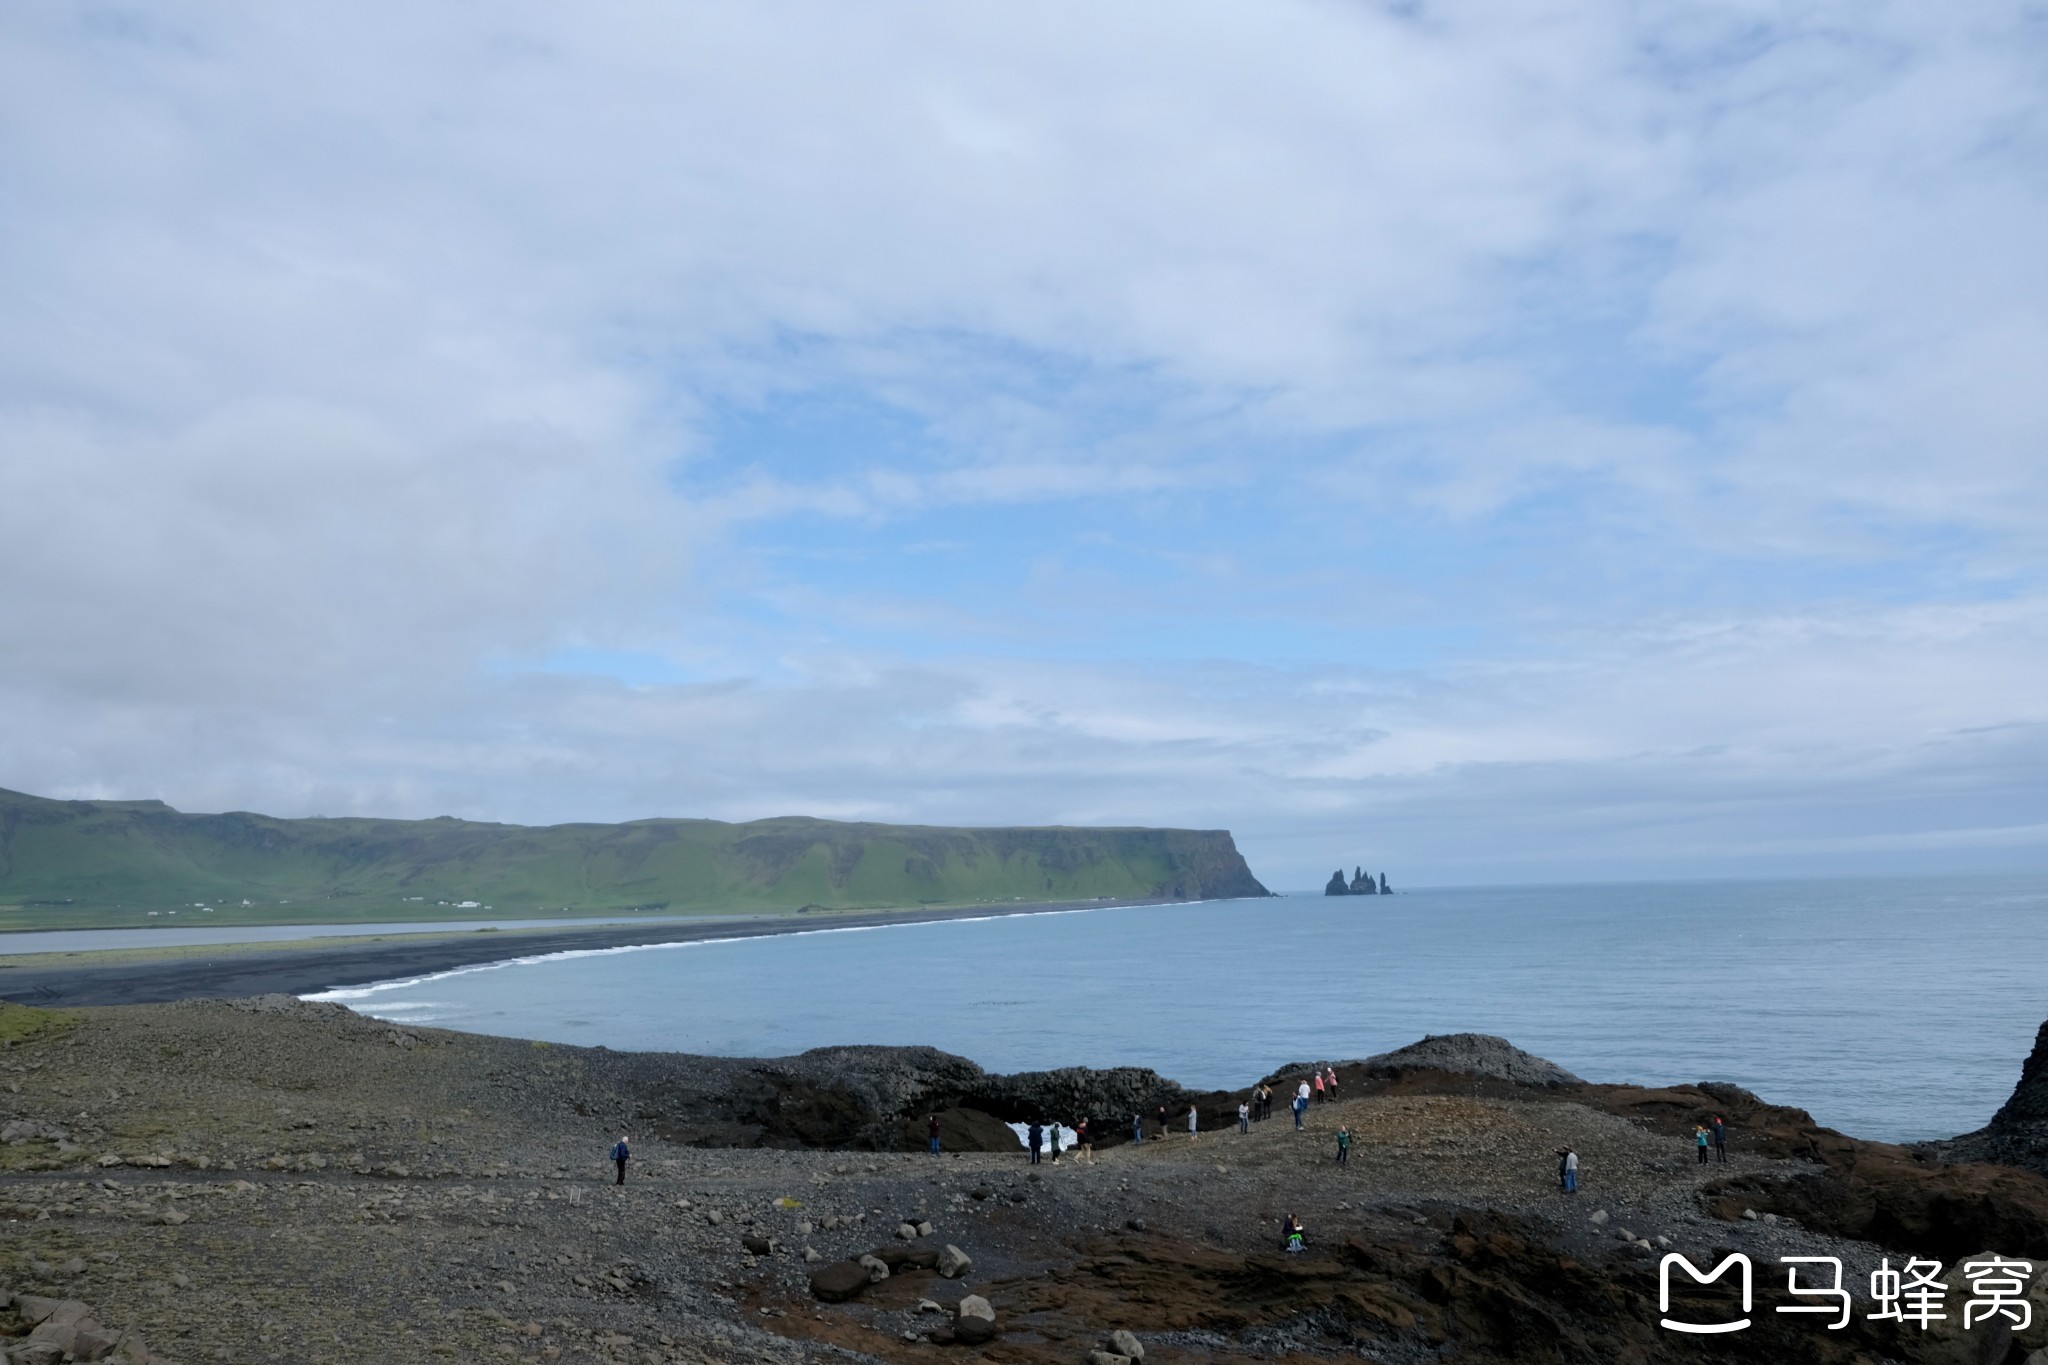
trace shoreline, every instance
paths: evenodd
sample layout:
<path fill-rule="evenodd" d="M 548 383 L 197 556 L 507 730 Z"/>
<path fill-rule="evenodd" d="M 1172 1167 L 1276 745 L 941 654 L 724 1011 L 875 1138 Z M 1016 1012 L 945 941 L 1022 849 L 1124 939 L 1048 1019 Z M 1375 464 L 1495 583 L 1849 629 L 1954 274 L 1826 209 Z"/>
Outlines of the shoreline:
<path fill-rule="evenodd" d="M 403 934 L 155 948 L 124 948 L 0 957 L 0 1000 L 44 1006 L 86 1006 L 169 1003 L 186 999 L 308 994 L 553 953 L 802 933 L 1176 903 L 1166 896 L 1077 901 L 1022 903 L 812 915 L 796 912 L 707 922 Z"/>

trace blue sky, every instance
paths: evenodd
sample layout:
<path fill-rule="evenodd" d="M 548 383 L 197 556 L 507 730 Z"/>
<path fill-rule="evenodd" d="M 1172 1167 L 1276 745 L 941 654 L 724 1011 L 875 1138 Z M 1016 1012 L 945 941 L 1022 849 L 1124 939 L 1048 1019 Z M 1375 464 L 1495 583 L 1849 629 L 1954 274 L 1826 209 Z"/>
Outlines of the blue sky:
<path fill-rule="evenodd" d="M 16 8 L 0 19 L 0 603 L 0 785 L 57 795 L 156 795 L 186 808 L 553 820 L 792 813 L 943 823 L 1132 823 L 1230 827 L 1269 884 L 1305 887 L 1360 861 L 1412 883 L 2026 867 L 2048 863 L 2045 526 L 2048 522 L 2048 21 L 2027 7 L 1279 3 L 1086 7 L 504 5 L 487 14 L 401 6 Z"/>

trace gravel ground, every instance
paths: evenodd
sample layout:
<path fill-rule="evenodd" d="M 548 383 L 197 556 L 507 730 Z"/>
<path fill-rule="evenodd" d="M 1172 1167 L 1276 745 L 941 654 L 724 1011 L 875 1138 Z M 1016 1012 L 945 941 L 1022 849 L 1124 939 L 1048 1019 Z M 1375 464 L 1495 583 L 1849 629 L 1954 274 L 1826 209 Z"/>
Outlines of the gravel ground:
<path fill-rule="evenodd" d="M 1740 1154 L 1726 1167 L 1696 1167 L 1686 1145 L 1579 1103 L 1446 1094 L 1358 1098 L 1312 1107 L 1306 1134 L 1284 1113 L 1253 1128 L 1170 1138 L 1035 1166 L 1011 1155 L 709 1149 L 665 1144 L 643 1130 L 622 1054 L 397 1027 L 328 1007 L 197 1002 L 82 1011 L 18 1033 L 0 1054 L 0 1118 L 19 1127 L 0 1149 L 0 1288 L 81 1299 L 173 1361 L 393 1362 L 499 1359 L 632 1362 L 959 1359 L 964 1349 L 926 1341 L 964 1291 L 989 1295 L 1008 1325 L 990 1361 L 1084 1361 L 1102 1333 L 1124 1325 L 1147 1335 L 1150 1361 L 1316 1358 L 1329 1348 L 1329 1329 L 1252 1286 L 1239 1313 L 1219 1317 L 1198 1286 L 1176 1300 L 1174 1284 L 1213 1260 L 1239 1283 L 1277 1243 L 1279 1219 L 1296 1212 L 1318 1250 L 1414 1237 L 1441 1256 L 1470 1211 L 1495 1211 L 1534 1231 L 1560 1253 L 1651 1285 L 1655 1256 L 1620 1242 L 1619 1228 L 1700 1256 L 1713 1248 L 1844 1255 L 1859 1274 L 1876 1250 L 1806 1234 L 1790 1223 L 1711 1221 L 1699 1210 L 1699 1184 L 1732 1171 L 1778 1171 L 1790 1164 Z M 902 1220 L 933 1223 L 930 1243 L 959 1245 L 975 1263 L 960 1280 L 904 1272 L 848 1305 L 820 1305 L 808 1293 L 806 1247 L 829 1262 L 890 1242 Z M 1552 1151 L 1567 1141 L 1581 1153 L 1582 1193 L 1559 1194 Z M 622 1131 L 636 1139 L 628 1185 L 617 1188 L 605 1152 Z M 1119 1275 L 1150 1257 L 1157 1283 L 1106 1292 Z M 1355 1134 L 1349 1167 L 1332 1160 L 1339 1125 Z M 742 1248 L 747 1233 L 774 1239 L 764 1257 Z"/>

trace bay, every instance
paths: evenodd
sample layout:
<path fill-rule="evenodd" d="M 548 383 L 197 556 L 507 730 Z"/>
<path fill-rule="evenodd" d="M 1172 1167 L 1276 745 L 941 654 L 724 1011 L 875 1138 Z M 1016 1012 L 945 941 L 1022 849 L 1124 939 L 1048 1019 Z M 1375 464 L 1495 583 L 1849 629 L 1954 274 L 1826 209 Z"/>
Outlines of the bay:
<path fill-rule="evenodd" d="M 619 1048 L 771 1057 L 838 1043 L 926 1044 L 969 1057 L 993 1071 L 1142 1064 L 1196 1088 L 1241 1088 L 1288 1061 L 1366 1057 L 1438 1032 L 1494 1032 L 1593 1081 L 1731 1081 L 1858 1136 L 1905 1142 L 1978 1128 L 2009 1094 L 2048 1005 L 2048 875 L 1424 889 L 1378 898 L 1296 895 L 1256 900 L 1110 908 L 562 954 L 322 993 L 376 1016 L 488 1033 Z"/>

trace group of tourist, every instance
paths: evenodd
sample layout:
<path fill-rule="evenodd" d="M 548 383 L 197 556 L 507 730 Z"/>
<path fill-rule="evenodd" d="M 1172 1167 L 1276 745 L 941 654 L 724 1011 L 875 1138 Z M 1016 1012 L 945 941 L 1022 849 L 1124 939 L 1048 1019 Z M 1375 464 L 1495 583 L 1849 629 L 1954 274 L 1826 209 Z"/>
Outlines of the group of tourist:
<path fill-rule="evenodd" d="M 1708 1155 L 1710 1144 L 1719 1162 L 1725 1163 L 1727 1159 L 1726 1146 L 1726 1131 L 1723 1119 L 1717 1115 L 1711 1118 L 1710 1125 L 1695 1125 L 1695 1140 L 1698 1164 L 1708 1164 Z"/>

